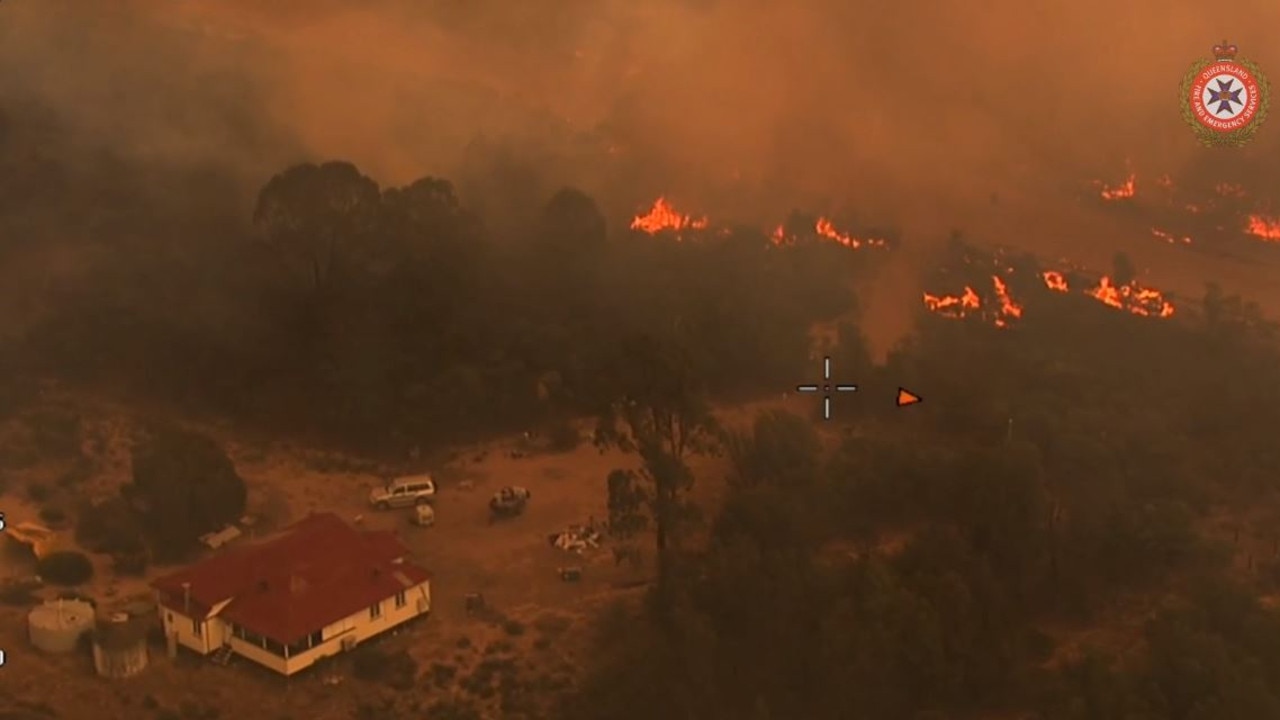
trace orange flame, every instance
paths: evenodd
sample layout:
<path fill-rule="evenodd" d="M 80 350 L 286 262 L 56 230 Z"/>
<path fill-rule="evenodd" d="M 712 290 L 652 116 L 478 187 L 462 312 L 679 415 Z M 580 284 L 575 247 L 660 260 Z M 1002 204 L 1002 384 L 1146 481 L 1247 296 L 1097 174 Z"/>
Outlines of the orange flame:
<path fill-rule="evenodd" d="M 1041 274 L 1047 288 L 1054 291 L 1061 292 L 1068 292 L 1069 288 L 1068 283 L 1065 277 L 1062 273 L 1055 271 L 1047 271 Z"/>
<path fill-rule="evenodd" d="M 1123 286 L 1115 286 L 1109 277 L 1103 276 L 1096 287 L 1086 291 L 1086 294 L 1111 307 L 1124 310 L 1137 315 L 1167 318 L 1175 314 L 1175 307 L 1164 299 L 1163 295 L 1157 290 L 1142 287 L 1135 281 Z M 1069 292 L 1068 282 L 1062 273 L 1055 271 L 1045 271 L 1041 276 L 1046 287 L 1054 292 Z"/>
<path fill-rule="evenodd" d="M 1100 192 L 1101 198 L 1108 201 L 1115 200 L 1120 200 L 1133 198 L 1136 193 L 1136 174 L 1130 173 L 1126 180 L 1119 185 L 1115 186 L 1109 186 L 1102 184 Z"/>
<path fill-rule="evenodd" d="M 687 229 L 705 229 L 708 225 L 708 221 L 705 217 L 696 218 L 680 213 L 663 197 L 659 197 L 647 213 L 634 218 L 630 226 L 634 230 L 638 230 L 653 235 L 663 231 L 677 231 Z"/>
<path fill-rule="evenodd" d="M 851 237 L 849 234 L 840 232 L 828 218 L 819 218 L 815 225 L 815 231 L 820 237 L 854 249 L 865 246 L 882 246 L 886 243 L 883 239 L 875 238 L 860 239 Z"/>
<path fill-rule="evenodd" d="M 930 311 L 957 318 L 966 316 L 970 312 L 981 308 L 981 300 L 977 293 L 970 287 L 966 286 L 962 295 L 958 296 L 940 296 L 924 293 L 923 302 Z"/>
<path fill-rule="evenodd" d="M 923 293 L 923 302 L 929 311 L 951 318 L 963 318 L 983 309 L 983 300 L 972 287 L 966 286 L 962 295 L 936 295 Z M 1007 328 L 1010 321 L 1022 317 L 1023 309 L 1010 296 L 1006 283 L 998 276 L 992 275 L 992 281 L 999 307 L 995 312 L 993 317 L 986 315 L 997 327 Z"/>
<path fill-rule="evenodd" d="M 1006 283 L 998 276 L 993 275 L 992 279 L 997 299 L 1000 303 L 1000 314 L 995 321 L 998 326 L 1003 327 L 1006 325 L 1008 319 L 1016 319 L 1021 318 L 1023 311 L 1022 307 L 1013 301 L 1008 292 Z"/>
<path fill-rule="evenodd" d="M 1134 282 L 1121 286 L 1114 285 L 1109 277 L 1103 276 L 1096 287 L 1086 292 L 1091 296 L 1109 306 L 1138 315 L 1166 318 L 1172 316 L 1175 311 L 1174 306 L 1165 300 L 1160 292 L 1153 289 L 1143 288 Z"/>
<path fill-rule="evenodd" d="M 1280 220 L 1259 215 L 1250 215 L 1248 218 L 1245 232 L 1263 240 L 1271 242 L 1280 242 Z"/>
<path fill-rule="evenodd" d="M 1170 233 L 1157 228 L 1152 228 L 1151 232 L 1154 237 L 1170 244 L 1192 244 L 1192 239 L 1188 236 L 1178 237 Z"/>
<path fill-rule="evenodd" d="M 823 217 L 816 220 L 814 227 L 814 232 L 819 239 L 829 241 L 853 249 L 858 249 L 864 247 L 885 247 L 886 241 L 881 238 L 856 238 L 847 233 L 839 231 L 831 220 Z M 796 238 L 789 234 L 783 225 L 778 225 L 770 236 L 774 245 L 781 246 L 793 244 Z"/>

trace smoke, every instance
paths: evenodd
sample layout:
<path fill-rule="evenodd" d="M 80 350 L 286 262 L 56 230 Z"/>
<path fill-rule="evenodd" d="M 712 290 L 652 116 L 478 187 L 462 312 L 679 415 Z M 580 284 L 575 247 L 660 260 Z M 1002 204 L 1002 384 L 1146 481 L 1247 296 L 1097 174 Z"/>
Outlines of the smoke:
<path fill-rule="evenodd" d="M 1280 22 L 1280 5 L 1262 0 L 1235 2 L 1230 13 L 1204 0 L 1083 0 L 1067 3 L 901 0 L 897 2 L 623 0 L 391 0 L 341 1 L 8 0 L 0 4 L 0 90 L 6 98 L 29 97 L 52 109 L 83 145 L 108 147 L 143 163 L 206 164 L 237 179 L 245 199 L 277 168 L 300 159 L 347 158 L 386 185 L 426 175 L 465 175 L 477 139 L 541 156 L 548 187 L 567 182 L 583 187 L 619 217 L 662 191 L 714 216 L 771 224 L 793 207 L 856 214 L 869 223 L 905 227 L 908 242 L 927 246 L 955 227 L 1030 250 L 1095 259 L 1110 256 L 1131 230 L 1088 216 L 1072 197 L 1083 180 L 1122 173 L 1127 160 L 1139 172 L 1201 168 L 1226 151 L 1242 167 L 1258 166 L 1277 149 L 1277 120 L 1247 149 L 1224 151 L 1200 149 L 1179 116 L 1178 84 L 1190 63 L 1226 34 L 1249 57 L 1280 76 L 1280 57 L 1266 30 Z M 918 299 L 901 269 L 899 294 Z"/>

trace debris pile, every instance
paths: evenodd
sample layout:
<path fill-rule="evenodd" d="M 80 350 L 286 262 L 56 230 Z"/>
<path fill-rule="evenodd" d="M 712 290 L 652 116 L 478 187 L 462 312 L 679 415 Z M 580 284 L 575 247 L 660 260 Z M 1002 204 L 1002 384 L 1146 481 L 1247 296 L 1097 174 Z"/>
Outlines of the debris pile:
<path fill-rule="evenodd" d="M 585 525 L 571 525 L 564 531 L 549 535 L 549 542 L 551 546 L 561 550 L 580 554 L 589 549 L 595 549 L 599 547 L 602 541 L 602 533 L 592 522 Z"/>

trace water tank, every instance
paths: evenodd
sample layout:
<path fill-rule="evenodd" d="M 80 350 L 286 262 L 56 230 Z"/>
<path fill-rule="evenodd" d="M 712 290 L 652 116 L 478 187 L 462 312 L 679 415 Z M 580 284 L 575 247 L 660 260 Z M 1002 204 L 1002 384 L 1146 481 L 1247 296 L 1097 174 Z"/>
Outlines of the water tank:
<path fill-rule="evenodd" d="M 96 624 L 93 637 L 93 655 L 95 667 L 100 676 L 108 678 L 125 678 L 135 675 L 148 665 L 147 626 L 142 618 L 131 617 L 128 613 L 118 613 L 106 618 L 100 619 Z"/>
<path fill-rule="evenodd" d="M 94 628 L 95 618 L 95 611 L 92 605 L 80 600 L 54 600 L 34 608 L 28 616 L 30 639 L 33 645 L 39 649 L 52 653 L 64 653 L 73 651 L 82 637 Z"/>

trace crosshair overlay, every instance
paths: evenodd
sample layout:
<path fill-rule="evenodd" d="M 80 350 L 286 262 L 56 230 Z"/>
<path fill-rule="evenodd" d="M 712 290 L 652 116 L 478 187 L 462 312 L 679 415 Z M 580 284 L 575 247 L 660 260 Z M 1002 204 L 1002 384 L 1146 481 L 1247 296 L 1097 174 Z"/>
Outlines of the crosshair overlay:
<path fill-rule="evenodd" d="M 832 391 L 839 392 L 857 392 L 857 385 L 847 384 L 831 385 L 831 357 L 823 357 L 823 381 L 821 385 L 816 384 L 798 385 L 797 392 L 823 393 L 823 417 L 826 421 L 831 419 Z"/>

